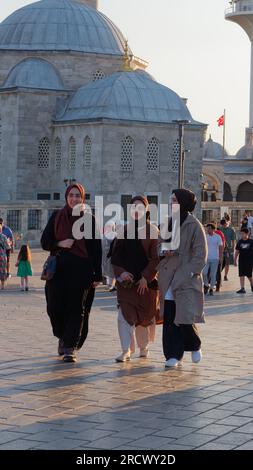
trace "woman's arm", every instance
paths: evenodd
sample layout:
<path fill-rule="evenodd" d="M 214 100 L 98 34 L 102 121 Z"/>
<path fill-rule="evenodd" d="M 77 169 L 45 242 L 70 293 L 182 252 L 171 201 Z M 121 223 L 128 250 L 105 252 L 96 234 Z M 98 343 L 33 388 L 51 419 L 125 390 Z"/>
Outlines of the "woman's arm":
<path fill-rule="evenodd" d="M 173 291 L 179 288 L 189 281 L 193 275 L 197 274 L 201 274 L 204 267 L 207 261 L 207 244 L 205 232 L 202 224 L 198 223 L 197 222 L 194 232 L 192 240 L 191 249 L 191 256 L 189 262 L 180 266 L 177 270 L 173 279 L 171 286 Z"/>
<path fill-rule="evenodd" d="M 151 239 L 150 242 L 150 247 L 149 254 L 148 256 L 149 260 L 148 264 L 144 270 L 143 269 L 142 275 L 146 280 L 149 284 L 156 277 L 158 264 L 159 264 L 158 247 L 158 239 Z"/>
<path fill-rule="evenodd" d="M 43 250 L 52 252 L 57 250 L 57 242 L 55 238 L 54 228 L 54 224 L 56 216 L 58 211 L 55 211 L 51 216 L 43 232 L 41 239 L 41 245 Z"/>
<path fill-rule="evenodd" d="M 122 240 L 115 239 L 115 241 L 113 245 L 111 260 L 113 270 L 116 278 L 120 277 L 126 270 L 122 267 L 120 266 L 121 254 Z"/>

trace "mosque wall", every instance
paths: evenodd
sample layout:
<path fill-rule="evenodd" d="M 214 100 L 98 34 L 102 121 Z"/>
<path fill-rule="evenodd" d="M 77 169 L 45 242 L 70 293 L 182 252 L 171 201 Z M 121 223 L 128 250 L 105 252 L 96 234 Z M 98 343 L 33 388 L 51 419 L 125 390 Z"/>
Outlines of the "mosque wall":
<path fill-rule="evenodd" d="M 19 91 L 18 98 L 18 155 L 16 171 L 17 185 L 17 199 L 24 200 L 35 199 L 36 201 L 38 192 L 43 192 L 52 186 L 53 171 L 50 167 L 51 149 L 51 145 L 53 133 L 52 124 L 52 118 L 55 112 L 57 98 L 61 93 L 32 90 L 34 91 Z M 48 139 L 50 149 L 48 154 L 46 140 L 41 144 L 42 148 L 41 165 L 38 167 L 38 155 L 40 139 Z"/>
<path fill-rule="evenodd" d="M 18 148 L 18 107 L 19 99 L 17 93 L 11 93 L 5 92 L 0 94 L 0 127 L 1 125 L 0 134 L 0 201 L 8 201 L 15 200 L 16 196 L 16 173 Z"/>
<path fill-rule="evenodd" d="M 70 52 L 46 52 L 0 51 L 0 61 L 1 65 L 0 70 L 0 86 L 2 86 L 8 75 L 13 68 L 24 59 L 33 57 L 46 60 L 54 66 L 60 75 L 65 87 L 75 90 L 81 86 L 85 85 L 90 81 L 99 76 L 98 72 L 100 72 L 106 76 L 122 69 L 122 56 L 115 56 L 100 54 L 89 54 Z M 143 64 L 143 69 L 145 69 L 147 65 Z"/>

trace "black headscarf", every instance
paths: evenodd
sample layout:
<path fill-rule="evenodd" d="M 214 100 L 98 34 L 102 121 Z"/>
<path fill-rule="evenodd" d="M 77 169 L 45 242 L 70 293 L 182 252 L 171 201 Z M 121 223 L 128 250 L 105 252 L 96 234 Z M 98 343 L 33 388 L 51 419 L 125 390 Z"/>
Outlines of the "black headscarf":
<path fill-rule="evenodd" d="M 178 203 L 180 206 L 180 226 L 182 226 L 186 219 L 188 215 L 194 211 L 197 201 L 195 194 L 192 191 L 184 189 L 176 189 L 171 192 L 176 196 Z M 168 230 L 171 234 L 172 230 L 172 218 L 170 218 L 168 222 Z M 165 241 L 170 242 L 171 242 L 171 238 Z"/>
<path fill-rule="evenodd" d="M 191 213 L 194 211 L 197 201 L 195 194 L 192 191 L 184 189 L 177 189 L 172 191 L 172 194 L 176 194 L 175 195 L 180 206 L 180 226 L 183 224 L 187 217 L 189 213 Z"/>

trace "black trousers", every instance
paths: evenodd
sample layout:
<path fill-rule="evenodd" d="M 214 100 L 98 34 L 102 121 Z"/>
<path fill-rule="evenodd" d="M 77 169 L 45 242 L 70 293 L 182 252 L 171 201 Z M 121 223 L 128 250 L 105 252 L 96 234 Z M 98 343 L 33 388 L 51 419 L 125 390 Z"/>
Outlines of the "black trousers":
<path fill-rule="evenodd" d="M 201 347 L 201 341 L 199 336 L 198 331 L 195 325 L 185 324 L 180 324 L 180 326 L 176 326 L 174 323 L 176 312 L 176 305 L 174 301 L 165 300 L 164 309 L 163 337 L 163 350 L 166 360 L 173 358 L 180 360 L 182 359 L 185 351 L 198 351 Z"/>
<path fill-rule="evenodd" d="M 56 274 L 52 280 L 46 283 L 45 291 L 47 303 L 47 310 L 51 323 L 54 336 L 62 339 L 66 348 L 74 347 L 80 349 L 84 342 L 88 334 L 88 327 L 89 315 L 94 295 L 91 285 L 93 280 L 93 275 L 90 260 L 84 259 L 74 256 L 61 255 L 58 261 Z M 87 299 L 89 303 L 87 307 Z"/>
<path fill-rule="evenodd" d="M 219 290 L 220 290 L 221 284 L 221 274 L 222 266 L 220 261 L 217 269 L 216 280 L 216 289 Z"/>

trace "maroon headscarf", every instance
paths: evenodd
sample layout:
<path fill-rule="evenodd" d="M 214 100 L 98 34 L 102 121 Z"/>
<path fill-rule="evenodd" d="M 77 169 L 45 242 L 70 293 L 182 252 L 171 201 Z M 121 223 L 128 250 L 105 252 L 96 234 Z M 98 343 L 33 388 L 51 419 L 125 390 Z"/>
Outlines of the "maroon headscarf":
<path fill-rule="evenodd" d="M 68 239 L 73 239 L 72 229 L 73 225 L 81 216 L 73 216 L 72 213 L 73 210 L 68 204 L 67 198 L 71 190 L 74 188 L 78 189 L 83 203 L 85 202 L 85 189 L 80 183 L 76 183 L 69 186 L 68 187 L 65 193 L 66 204 L 63 209 L 60 210 L 56 216 L 55 223 L 55 236 L 57 241 L 62 241 Z M 71 252 L 71 253 L 82 258 L 87 258 L 87 251 L 84 238 L 80 240 L 75 240 L 72 248 L 67 251 Z"/>

